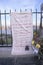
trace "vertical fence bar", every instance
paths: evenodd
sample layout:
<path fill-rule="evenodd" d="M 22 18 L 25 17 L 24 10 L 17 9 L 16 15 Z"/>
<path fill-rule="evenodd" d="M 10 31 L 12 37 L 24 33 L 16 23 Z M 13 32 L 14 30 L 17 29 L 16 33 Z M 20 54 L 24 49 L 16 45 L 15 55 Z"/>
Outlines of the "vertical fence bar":
<path fill-rule="evenodd" d="M 27 10 L 28 9 L 25 9 L 25 13 Z"/>
<path fill-rule="evenodd" d="M 16 8 L 15 11 L 16 13 Z"/>
<path fill-rule="evenodd" d="M 5 11 L 5 15 L 4 13 L 5 17 L 5 33 L 6 43 L 8 46 L 7 39 L 7 29 L 6 18 L 6 9 Z"/>
<path fill-rule="evenodd" d="M 3 46 L 2 39 L 2 29 L 1 18 L 1 9 L 0 12 L 0 41 L 2 42 L 0 42 Z"/>
<path fill-rule="evenodd" d="M 41 10 L 41 14 L 40 23 L 40 30 L 42 27 L 42 12 Z"/>
<path fill-rule="evenodd" d="M 11 23 L 10 21 L 10 25 L 11 35 L 11 47 L 12 45 L 12 32 L 11 27 Z M 10 17 L 11 15 L 11 9 L 10 11 Z M 15 11 L 16 11 L 16 10 L 15 9 Z"/>
<path fill-rule="evenodd" d="M 20 11 L 21 12 L 22 12 L 21 8 Z"/>
<path fill-rule="evenodd" d="M 30 9 L 31 11 L 32 13 L 32 9 Z"/>
<path fill-rule="evenodd" d="M 36 34 L 37 32 L 37 8 L 36 10 Z"/>

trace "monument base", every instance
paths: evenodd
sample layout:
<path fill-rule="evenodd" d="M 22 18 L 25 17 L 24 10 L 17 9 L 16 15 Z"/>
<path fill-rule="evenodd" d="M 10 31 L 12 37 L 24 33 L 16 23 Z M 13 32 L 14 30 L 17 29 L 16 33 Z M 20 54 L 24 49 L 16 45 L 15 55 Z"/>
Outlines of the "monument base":
<path fill-rule="evenodd" d="M 25 47 L 15 47 L 12 49 L 12 53 L 10 54 L 15 55 L 26 55 L 33 54 L 33 51 L 31 47 L 28 48 L 30 49 L 25 49 Z"/>

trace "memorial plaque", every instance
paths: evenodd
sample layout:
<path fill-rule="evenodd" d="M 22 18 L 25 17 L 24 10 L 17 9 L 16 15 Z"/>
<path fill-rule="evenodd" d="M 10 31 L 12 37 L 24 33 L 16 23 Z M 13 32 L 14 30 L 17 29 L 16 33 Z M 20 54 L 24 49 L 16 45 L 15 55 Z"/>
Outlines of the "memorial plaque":
<path fill-rule="evenodd" d="M 15 12 L 17 13 L 13 12 L 11 14 L 11 21 L 12 35 L 13 40 L 12 47 L 12 55 L 25 55 L 32 54 L 33 51 L 31 47 L 31 44 L 33 36 L 33 26 L 32 17 L 32 13 L 30 12 L 25 12 L 19 13 Z"/>

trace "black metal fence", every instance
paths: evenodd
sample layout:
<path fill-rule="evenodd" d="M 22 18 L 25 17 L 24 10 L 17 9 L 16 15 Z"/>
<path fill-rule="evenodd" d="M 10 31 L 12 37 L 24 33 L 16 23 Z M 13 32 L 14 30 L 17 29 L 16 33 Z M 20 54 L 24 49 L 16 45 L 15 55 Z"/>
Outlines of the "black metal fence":
<path fill-rule="evenodd" d="M 11 26 L 10 26 L 9 27 L 7 26 L 7 19 L 10 19 L 10 13 L 11 13 L 11 9 L 9 13 L 8 12 L 6 12 L 6 10 L 4 11 L 4 13 L 1 13 L 1 11 L 0 11 L 0 47 L 9 47 L 9 46 L 12 46 L 12 31 L 11 31 L 11 28 L 10 28 Z M 2 25 L 2 19 L 4 23 L 3 23 L 4 25 Z M 8 20 L 8 23 L 11 22 Z M 3 16 L 5 16 L 3 17 Z M 8 16 L 8 17 L 7 17 Z M 4 19 L 3 18 L 4 18 Z"/>
<path fill-rule="evenodd" d="M 7 15 L 9 16 L 10 19 L 11 9 L 9 13 L 8 12 L 6 12 L 6 10 L 4 11 L 4 13 L 1 12 L 1 10 L 0 10 L 0 47 L 11 47 L 12 46 L 12 31 L 11 31 L 11 25 L 9 26 L 9 28 L 8 28 L 8 26 L 7 26 L 7 19 L 8 19 Z M 41 13 L 43 13 L 43 12 L 39 12 L 37 11 L 37 8 L 35 12 L 34 12 L 31 10 L 32 11 L 32 16 L 33 16 L 33 25 L 35 23 L 35 26 L 33 28 L 35 28 L 37 33 L 38 26 L 37 25 L 38 23 L 40 23 L 40 15 L 41 15 Z M 4 16 L 4 23 L 5 24 L 4 27 L 3 26 L 2 24 L 3 17 L 2 16 Z M 9 34 L 9 31 L 10 31 L 10 34 Z M 8 22 L 10 22 L 9 20 Z M 9 29 L 9 31 L 8 30 Z M 4 30 L 4 32 L 3 31 Z M 6 18 L 7 18 L 7 19 Z M 40 24 L 39 24 L 40 25 Z M 4 29 L 3 28 L 4 28 Z M 8 29 L 7 28 L 8 28 Z"/>

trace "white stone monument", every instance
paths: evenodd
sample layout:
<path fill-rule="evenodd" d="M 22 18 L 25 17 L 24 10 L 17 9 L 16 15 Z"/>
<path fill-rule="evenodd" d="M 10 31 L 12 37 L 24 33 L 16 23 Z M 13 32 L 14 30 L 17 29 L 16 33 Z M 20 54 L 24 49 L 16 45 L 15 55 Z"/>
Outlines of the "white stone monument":
<path fill-rule="evenodd" d="M 32 12 L 23 12 L 19 13 L 15 12 L 12 12 L 11 15 L 11 21 L 12 35 L 13 40 L 12 49 L 12 53 L 11 51 L 12 55 L 26 55 L 33 54 L 33 51 L 31 45 L 32 40 L 33 36 L 33 27 L 32 16 Z"/>

